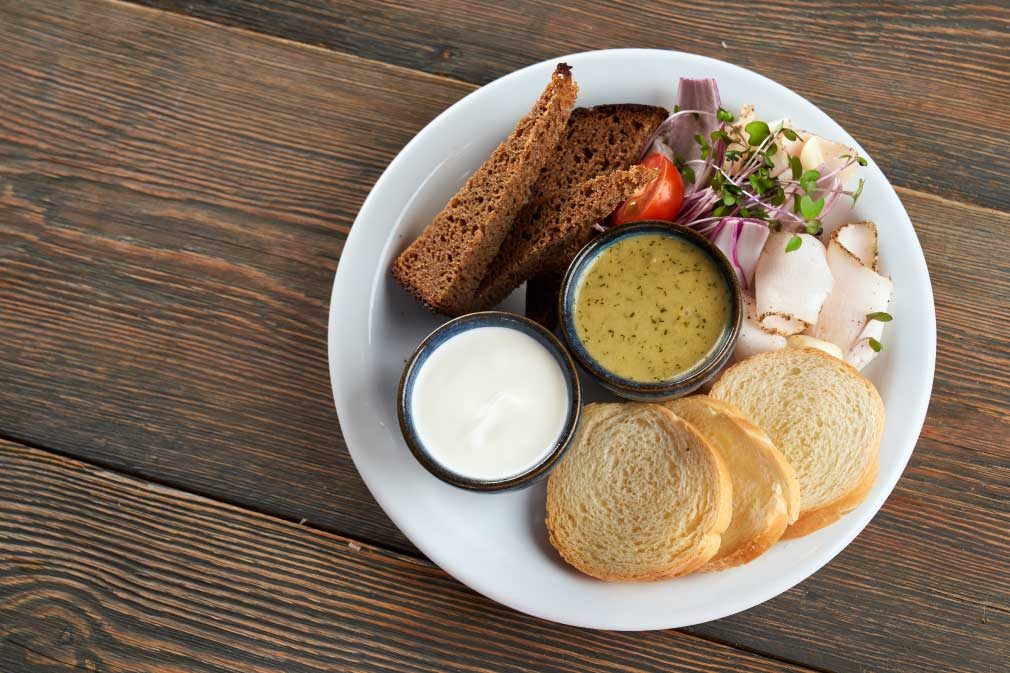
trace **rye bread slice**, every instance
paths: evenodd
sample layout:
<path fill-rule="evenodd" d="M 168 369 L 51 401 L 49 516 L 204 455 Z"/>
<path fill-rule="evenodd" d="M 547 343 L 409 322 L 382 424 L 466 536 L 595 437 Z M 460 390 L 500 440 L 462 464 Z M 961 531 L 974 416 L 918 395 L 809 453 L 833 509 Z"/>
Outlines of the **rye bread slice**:
<path fill-rule="evenodd" d="M 608 216 L 616 206 L 657 176 L 657 170 L 638 165 L 626 170 L 618 170 L 599 175 L 572 188 L 539 200 L 530 217 L 517 223 L 515 231 L 506 240 L 499 255 L 495 259 L 474 298 L 471 310 L 478 310 L 496 305 L 517 287 L 538 272 L 557 268 L 558 260 L 570 260 L 593 237 L 593 226 Z"/>
<path fill-rule="evenodd" d="M 543 209 L 543 204 L 565 192 L 571 192 L 590 179 L 611 171 L 629 168 L 637 159 L 644 143 L 656 128 L 667 116 L 667 110 L 661 107 L 632 104 L 612 104 L 574 110 L 569 120 L 564 138 L 558 145 L 535 185 L 533 197 L 519 213 L 516 225 L 505 241 L 528 231 L 528 223 Z M 549 265 L 533 271 L 534 274 L 554 270 L 563 271 L 579 248 L 574 248 L 569 254 L 550 261 Z M 503 246 L 498 256 L 507 255 L 509 248 Z"/>
<path fill-rule="evenodd" d="M 645 142 L 656 128 L 668 115 L 667 109 L 661 107 L 633 104 L 614 104 L 575 109 L 569 118 L 564 136 L 542 170 L 534 189 L 534 194 L 541 197 L 570 189 L 604 172 L 627 168 L 636 162 Z"/>
<path fill-rule="evenodd" d="M 563 135 L 578 92 L 569 65 L 560 64 L 532 110 L 457 193 L 424 231 L 393 263 L 392 275 L 407 290 L 434 310 L 451 315 L 459 314 L 469 305 L 486 271 L 531 193 L 534 185 Z"/>
<path fill-rule="evenodd" d="M 542 170 L 534 189 L 534 196 L 518 215 L 516 224 L 500 250 L 493 269 L 518 265 L 521 260 L 509 260 L 506 256 L 524 251 L 515 239 L 538 210 L 542 209 L 544 201 L 563 192 L 575 190 L 584 182 L 609 171 L 628 168 L 638 157 L 645 142 L 668 115 L 666 108 L 634 104 L 614 104 L 575 109 L 570 116 L 564 136 Z M 542 273 L 562 272 L 577 251 L 562 247 L 564 253 L 554 259 L 540 258 L 541 267 L 527 264 L 529 278 L 520 278 L 516 286 Z M 527 293 L 541 293 L 543 297 L 534 297 L 534 304 L 548 306 L 556 303 L 558 283 L 545 280 L 527 287 Z M 490 308 L 486 298 L 482 297 L 473 305 L 479 308 Z M 495 284 L 489 273 L 482 282 L 482 287 Z M 549 311 L 543 318 L 549 325 L 553 318 Z"/>
<path fill-rule="evenodd" d="M 565 136 L 552 159 L 544 169 L 534 189 L 539 194 L 559 191 L 565 187 L 570 188 L 605 171 L 627 168 L 636 160 L 645 142 L 657 127 L 668 115 L 667 109 L 661 107 L 631 104 L 617 104 L 575 109 L 569 120 Z M 526 282 L 526 315 L 552 330 L 558 325 L 557 303 L 563 272 L 571 259 L 555 260 L 556 270 L 537 271 Z M 519 218 L 527 216 L 525 207 Z"/>

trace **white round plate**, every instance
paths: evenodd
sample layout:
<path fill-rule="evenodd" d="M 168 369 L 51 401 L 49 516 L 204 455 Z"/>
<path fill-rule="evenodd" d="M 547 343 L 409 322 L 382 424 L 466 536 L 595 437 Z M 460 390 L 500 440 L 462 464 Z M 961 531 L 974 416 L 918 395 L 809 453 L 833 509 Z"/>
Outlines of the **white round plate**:
<path fill-rule="evenodd" d="M 399 154 L 377 182 L 360 211 L 343 250 L 332 294 L 329 325 L 329 364 L 335 400 L 343 435 L 358 470 L 379 504 L 402 531 L 433 562 L 471 588 L 514 609 L 553 621 L 591 628 L 633 630 L 675 628 L 724 617 L 760 604 L 807 578 L 836 555 L 864 528 L 891 492 L 912 452 L 926 414 L 935 363 L 935 317 L 929 276 L 915 231 L 895 192 L 874 162 L 839 125 L 803 97 L 764 77 L 725 62 L 679 52 L 631 49 L 579 53 L 536 64 L 494 81 L 462 99 L 431 122 Z M 390 261 L 416 236 L 531 107 L 559 61 L 568 62 L 580 87 L 579 106 L 630 102 L 673 107 L 680 77 L 716 77 L 725 108 L 733 110 L 752 102 L 763 119 L 791 118 L 794 127 L 806 129 L 857 148 L 870 164 L 859 172 L 867 181 L 853 217 L 875 221 L 879 229 L 882 270 L 894 279 L 893 322 L 886 326 L 883 351 L 865 371 L 883 395 L 887 411 L 877 482 L 864 503 L 837 523 L 804 538 L 781 542 L 757 560 L 732 570 L 652 583 L 609 584 L 581 575 L 564 564 L 549 544 L 544 527 L 544 483 L 523 491 L 501 494 L 468 493 L 440 482 L 417 464 L 400 436 L 396 413 L 397 386 L 404 362 L 422 338 L 445 319 L 429 313 L 393 283 L 388 272 Z M 521 297 L 514 295 L 507 304 L 521 313 Z"/>

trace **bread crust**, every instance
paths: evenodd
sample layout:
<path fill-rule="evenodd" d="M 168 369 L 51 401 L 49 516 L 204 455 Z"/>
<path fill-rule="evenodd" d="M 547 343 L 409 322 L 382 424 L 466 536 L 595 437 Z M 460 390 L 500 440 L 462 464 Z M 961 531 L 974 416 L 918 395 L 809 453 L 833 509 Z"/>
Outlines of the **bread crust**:
<path fill-rule="evenodd" d="M 516 228 L 505 241 L 476 294 L 471 310 L 487 309 L 501 302 L 517 287 L 536 274 L 546 270 L 562 268 L 562 259 L 566 265 L 593 236 L 592 226 L 605 219 L 618 205 L 657 176 L 659 171 L 641 166 L 634 166 L 627 170 L 616 170 L 590 179 L 545 201 L 529 221 L 517 221 Z"/>
<path fill-rule="evenodd" d="M 421 234 L 392 263 L 392 276 L 409 292 L 431 309 L 451 316 L 465 312 L 488 268 L 515 222 L 516 217 L 528 200 L 544 166 L 549 162 L 551 151 L 562 138 L 577 97 L 578 87 L 572 79 L 570 66 L 559 64 L 549 83 L 532 109 L 517 125 L 511 134 L 474 173 Z"/>
<path fill-rule="evenodd" d="M 878 468 L 878 453 L 884 427 L 885 412 L 882 400 L 873 384 L 850 365 L 823 351 L 810 348 L 788 349 L 759 354 L 741 362 L 726 370 L 713 387 L 711 395 L 718 399 L 723 399 L 734 376 L 734 370 L 744 367 L 759 367 L 769 362 L 788 357 L 791 352 L 802 351 L 807 357 L 823 359 L 824 363 L 841 369 L 851 380 L 856 381 L 865 388 L 867 397 L 877 409 L 873 415 L 875 419 L 866 446 L 860 447 L 861 451 L 868 453 L 869 458 L 860 477 L 853 482 L 851 488 L 830 501 L 801 511 L 795 522 L 789 526 L 783 534 L 783 539 L 792 539 L 806 535 L 833 523 L 859 505 L 873 488 Z M 802 493 L 802 481 L 799 485 Z"/>
<path fill-rule="evenodd" d="M 504 299 L 512 290 L 539 273 L 554 271 L 563 272 L 577 253 L 591 238 L 593 225 L 603 222 L 616 207 L 659 173 L 632 164 L 637 160 L 644 142 L 667 116 L 667 110 L 661 107 L 633 104 L 613 104 L 573 110 L 565 134 L 543 168 L 530 199 L 517 216 L 515 223 L 480 285 L 471 310 L 488 309 Z"/>
<path fill-rule="evenodd" d="M 758 557 L 778 541 L 791 521 L 799 514 L 799 486 L 792 466 L 762 430 L 744 418 L 739 410 L 728 403 L 701 394 L 665 403 L 674 413 L 679 413 L 705 437 L 709 432 L 720 433 L 712 436 L 710 442 L 717 451 L 749 452 L 744 464 L 757 468 L 754 474 L 740 474 L 741 465 L 732 468 L 734 454 L 723 455 L 733 482 L 733 516 L 730 525 L 735 535 L 722 537 L 720 549 L 700 570 L 704 572 L 717 571 L 744 564 Z M 756 485 L 766 488 L 758 502 L 744 501 L 740 484 L 748 484 L 746 480 L 760 480 Z M 734 446 L 725 446 L 719 437 L 727 428 L 731 435 L 725 438 Z M 763 515 L 762 520 L 754 525 L 755 511 Z M 705 409 L 714 415 L 704 417 Z M 770 480 L 768 484 L 763 483 L 765 478 Z M 739 461 L 741 453 L 736 454 Z"/>
<path fill-rule="evenodd" d="M 781 466 L 784 478 L 789 482 L 789 487 L 784 495 L 786 506 L 787 523 L 792 524 L 798 519 L 800 512 L 800 506 L 799 485 L 796 479 L 795 471 L 788 459 L 761 428 L 748 420 L 740 410 L 728 402 L 705 395 L 706 402 L 716 409 L 732 417 L 734 421 L 746 431 L 760 438 L 762 442 L 767 442 L 776 463 Z"/>
<path fill-rule="evenodd" d="M 626 403 L 622 404 L 593 404 L 585 406 L 582 417 L 582 426 L 568 455 L 549 477 L 547 491 L 547 510 L 546 523 L 550 541 L 565 561 L 585 574 L 607 581 L 649 581 L 670 578 L 686 574 L 698 569 L 717 552 L 722 534 L 729 525 L 732 509 L 730 476 L 717 451 L 691 426 L 668 409 L 652 404 Z M 628 414 L 640 413 L 644 410 L 670 424 L 671 432 L 685 433 L 689 438 L 691 448 L 702 452 L 706 474 L 706 484 L 713 496 L 705 516 L 698 543 L 683 552 L 663 567 L 637 572 L 625 572 L 602 567 L 585 557 L 566 533 L 565 521 L 573 521 L 581 514 L 575 504 L 564 498 L 562 479 L 577 480 L 580 475 L 569 475 L 563 464 L 581 451 L 592 449 L 584 446 L 599 423 L 607 423 Z"/>
<path fill-rule="evenodd" d="M 792 539 L 805 536 L 835 522 L 861 504 L 872 488 L 875 482 L 878 470 L 878 460 L 874 460 L 866 471 L 863 477 L 854 489 L 837 500 L 826 505 L 803 513 L 795 523 L 789 526 L 783 534 L 781 539 Z"/>

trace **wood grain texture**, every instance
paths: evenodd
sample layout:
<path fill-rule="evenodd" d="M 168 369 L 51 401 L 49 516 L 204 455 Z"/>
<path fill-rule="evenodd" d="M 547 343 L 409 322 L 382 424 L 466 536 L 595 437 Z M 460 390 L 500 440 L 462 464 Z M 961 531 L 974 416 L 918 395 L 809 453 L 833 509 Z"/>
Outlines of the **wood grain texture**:
<path fill-rule="evenodd" d="M 0 661 L 10 673 L 77 670 L 132 673 L 371 671 L 551 671 L 572 673 L 674 671 L 796 673 L 807 670 L 676 632 L 631 633 L 597 632 L 559 626 L 519 614 L 477 596 L 429 564 L 163 488 L 158 488 L 0 441 Z"/>
<path fill-rule="evenodd" d="M 119 3 L 35 0 L 5 5 L 0 30 L 0 89 L 6 93 L 0 135 L 0 431 L 14 437 L 279 516 L 413 551 L 363 489 L 344 449 L 330 400 L 325 361 L 326 300 L 346 230 L 372 182 L 400 147 L 432 117 L 473 86 Z M 1008 216 L 903 189 L 901 193 L 928 254 L 940 322 L 940 351 L 934 398 L 919 448 L 898 488 L 876 520 L 837 560 L 798 588 L 750 612 L 693 629 L 692 633 L 834 671 L 997 670 L 1008 654 L 998 629 L 1010 608 L 1007 528 L 1010 523 L 1008 348 L 1002 325 L 1010 310 Z"/>
<path fill-rule="evenodd" d="M 422 87 L 416 75 L 346 57 L 338 57 L 124 5 L 52 2 L 7 4 L 0 27 L 0 85 L 8 96 L 0 123 L 0 335 L 2 342 L 0 429 L 11 436 L 80 453 L 107 465 L 223 496 L 231 500 L 402 548 L 410 547 L 376 507 L 349 463 L 329 397 L 325 347 L 328 298 L 337 259 L 355 210 L 394 150 L 409 139 L 418 122 L 401 126 L 399 119 L 426 120 L 470 89 L 464 85 Z M 377 106 L 392 116 L 375 116 Z"/>
<path fill-rule="evenodd" d="M 618 47 L 677 49 L 727 60 L 768 76 L 803 94 L 839 121 L 867 149 L 896 184 L 992 207 L 1010 209 L 1010 191 L 1002 186 L 1010 172 L 1010 138 L 999 130 L 1010 127 L 1010 108 L 1005 104 L 1010 66 L 1010 5 L 1004 2 L 833 2 L 767 1 L 757 5 L 746 0 L 695 3 L 592 0 L 562 6 L 550 0 L 503 4 L 492 0 L 442 0 L 434 4 L 376 0 L 138 0 L 143 3 L 210 20 L 482 84 L 530 63 L 583 50 Z"/>

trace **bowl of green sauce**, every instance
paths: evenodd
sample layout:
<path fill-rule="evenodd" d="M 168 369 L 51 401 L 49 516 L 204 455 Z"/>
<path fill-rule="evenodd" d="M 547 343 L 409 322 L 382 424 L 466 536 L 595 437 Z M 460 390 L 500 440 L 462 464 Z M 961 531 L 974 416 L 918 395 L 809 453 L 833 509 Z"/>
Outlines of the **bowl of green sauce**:
<path fill-rule="evenodd" d="M 582 248 L 566 272 L 558 302 L 562 334 L 577 361 L 606 387 L 622 397 L 644 401 L 668 399 L 691 393 L 719 372 L 732 353 L 742 319 L 743 303 L 737 275 L 723 253 L 710 241 L 689 228 L 661 221 L 645 221 L 612 228 Z"/>

